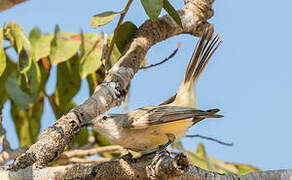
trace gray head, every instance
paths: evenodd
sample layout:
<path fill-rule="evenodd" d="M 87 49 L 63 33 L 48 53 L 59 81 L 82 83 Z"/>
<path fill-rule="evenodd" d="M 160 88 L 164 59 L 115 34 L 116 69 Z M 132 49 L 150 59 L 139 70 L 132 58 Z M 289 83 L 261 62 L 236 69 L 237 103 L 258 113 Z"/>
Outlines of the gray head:
<path fill-rule="evenodd" d="M 103 114 L 101 115 L 100 115 L 95 118 L 88 123 L 91 127 L 100 133 L 104 135 L 107 134 L 105 135 L 111 134 L 118 131 L 118 130 L 122 128 L 125 115 L 123 114 Z"/>
<path fill-rule="evenodd" d="M 122 135 L 124 131 L 128 131 L 124 128 L 123 129 L 123 125 L 127 120 L 127 115 L 125 114 L 104 114 L 98 116 L 91 121 L 91 127 L 96 131 L 108 139 L 111 143 L 115 144 L 119 144 Z"/>

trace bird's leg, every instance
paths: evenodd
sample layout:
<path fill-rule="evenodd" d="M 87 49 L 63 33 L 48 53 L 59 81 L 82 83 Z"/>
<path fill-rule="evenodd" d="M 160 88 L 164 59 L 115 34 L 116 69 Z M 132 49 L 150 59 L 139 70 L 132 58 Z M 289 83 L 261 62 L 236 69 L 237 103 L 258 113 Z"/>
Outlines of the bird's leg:
<path fill-rule="evenodd" d="M 149 174 L 154 178 L 157 173 L 157 165 L 159 165 L 160 159 L 161 161 L 164 157 L 169 156 L 170 156 L 170 153 L 166 150 L 167 146 L 168 146 L 174 142 L 176 138 L 175 139 L 175 135 L 171 134 L 166 134 L 167 138 L 168 138 L 168 142 L 167 143 L 163 145 L 159 145 L 158 150 L 157 149 L 156 154 L 151 163 L 148 167 L 147 165 L 147 171 L 151 173 Z"/>
<path fill-rule="evenodd" d="M 176 139 L 174 134 L 168 133 L 166 135 L 168 139 L 168 142 L 166 144 L 160 145 L 159 144 L 158 151 L 156 152 L 162 151 L 166 151 L 167 146 L 168 146 L 174 142 L 175 140 Z"/>
<path fill-rule="evenodd" d="M 133 156 L 129 151 L 128 153 L 121 156 L 120 159 L 122 159 L 126 161 L 132 161 L 133 160 Z"/>
<path fill-rule="evenodd" d="M 168 139 L 168 142 L 166 144 L 160 145 L 159 146 L 157 152 L 156 150 L 156 154 L 152 162 L 157 163 L 156 161 L 157 161 L 163 156 L 168 155 L 169 157 L 170 153 L 166 150 L 167 146 L 168 146 L 174 142 L 175 140 L 176 139 L 174 134 L 168 133 L 166 135 Z"/>
<path fill-rule="evenodd" d="M 174 142 L 176 138 L 175 137 L 173 134 L 166 134 L 167 138 L 168 138 L 168 142 L 166 144 L 160 145 L 159 144 L 158 148 L 156 148 L 143 154 L 141 157 L 142 158 L 155 154 L 157 155 L 158 154 L 164 152 L 165 154 L 165 152 L 169 154 L 167 150 L 166 152 L 167 145 L 168 146 Z"/>

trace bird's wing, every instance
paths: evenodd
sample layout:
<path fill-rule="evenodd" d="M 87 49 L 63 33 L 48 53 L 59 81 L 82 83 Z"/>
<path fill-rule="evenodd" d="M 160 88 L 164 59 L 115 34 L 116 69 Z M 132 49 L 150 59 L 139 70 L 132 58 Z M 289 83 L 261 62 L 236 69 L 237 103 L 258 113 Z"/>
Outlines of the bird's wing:
<path fill-rule="evenodd" d="M 188 119 L 188 118 L 201 119 L 213 117 L 215 118 L 222 117 L 222 115 L 215 114 L 220 110 L 216 109 L 205 111 L 187 107 L 173 106 L 148 106 L 146 107 L 140 108 L 129 113 L 128 114 L 128 123 L 124 123 L 129 127 L 126 128 L 141 129 L 146 128 L 152 125 L 156 125 L 173 122 L 176 121 Z"/>

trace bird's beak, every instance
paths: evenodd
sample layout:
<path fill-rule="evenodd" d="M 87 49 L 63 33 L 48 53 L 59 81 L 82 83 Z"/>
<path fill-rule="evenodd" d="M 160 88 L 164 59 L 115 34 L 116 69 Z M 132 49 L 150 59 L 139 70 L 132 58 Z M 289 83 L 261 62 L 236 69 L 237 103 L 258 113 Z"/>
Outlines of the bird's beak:
<path fill-rule="evenodd" d="M 93 126 L 94 124 L 94 122 L 92 121 L 88 121 L 86 122 L 82 122 L 81 125 L 82 129 L 84 127 Z"/>

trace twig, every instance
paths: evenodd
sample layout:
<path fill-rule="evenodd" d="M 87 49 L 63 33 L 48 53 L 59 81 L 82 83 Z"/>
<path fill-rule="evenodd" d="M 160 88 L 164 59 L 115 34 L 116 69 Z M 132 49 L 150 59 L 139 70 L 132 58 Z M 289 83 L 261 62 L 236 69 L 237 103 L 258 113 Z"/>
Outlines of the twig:
<path fill-rule="evenodd" d="M 79 157 L 81 156 L 85 156 L 94 155 L 99 153 L 110 152 L 120 152 L 124 149 L 120 146 L 116 145 L 112 145 L 110 146 L 106 146 L 100 147 L 84 150 L 78 149 L 80 150 L 74 150 L 65 152 L 62 154 L 68 158 L 79 156 Z"/>
<path fill-rule="evenodd" d="M 128 105 L 130 97 L 130 89 L 127 93 L 127 94 L 124 101 L 124 105 L 121 111 L 121 113 L 123 113 L 128 109 Z"/>
<path fill-rule="evenodd" d="M 16 149 L 6 150 L 1 152 L 0 155 L 0 166 L 4 165 L 5 164 L 9 161 L 14 159 L 25 152 L 28 148 L 25 146 L 23 147 L 21 147 Z"/>
<path fill-rule="evenodd" d="M 81 60 L 80 61 L 81 64 L 83 64 L 85 60 L 95 49 L 100 41 L 100 39 L 97 39 L 90 50 L 82 56 Z"/>
<path fill-rule="evenodd" d="M 96 145 L 95 138 L 93 135 L 90 135 L 88 138 L 88 143 L 85 145 L 84 145 L 78 149 L 86 150 L 91 149 Z"/>
<path fill-rule="evenodd" d="M 106 70 L 106 75 L 107 73 L 110 68 L 110 58 L 114 45 L 115 42 L 117 37 L 117 33 L 124 18 L 130 6 L 133 1 L 134 0 L 129 0 L 125 8 L 121 14 L 121 15 L 116 28 L 115 28 L 113 37 L 109 47 L 105 61 L 105 64 L 107 64 L 107 66 L 104 66 L 109 68 L 104 70 Z"/>
<path fill-rule="evenodd" d="M 2 125 L 3 116 L 2 115 L 2 107 L 0 107 L 0 143 L 2 146 L 2 152 L 0 154 L 0 166 L 4 165 L 5 164 L 10 160 L 14 159 L 18 156 L 23 153 L 27 150 L 27 147 L 23 147 L 16 149 L 12 149 L 9 143 L 6 138 L 6 132 Z"/>
<path fill-rule="evenodd" d="M 103 41 L 103 45 L 102 52 L 101 61 L 103 64 L 105 68 L 106 71 L 106 73 L 109 68 L 110 70 L 110 61 L 106 61 L 107 51 L 108 53 L 108 47 L 107 34 L 103 34 L 104 39 Z"/>
<path fill-rule="evenodd" d="M 93 155 L 100 153 L 109 152 L 124 152 L 124 149 L 120 146 L 116 145 L 112 145 L 110 146 L 106 146 L 88 149 L 83 149 L 73 150 L 65 152 L 58 158 L 53 162 L 59 164 L 64 165 L 70 163 L 70 162 L 75 163 L 85 163 L 100 162 L 107 161 L 110 159 L 100 159 L 102 158 L 96 159 L 90 159 L 76 158 L 79 157 L 83 157 Z"/>
<path fill-rule="evenodd" d="M 166 58 L 160 62 L 155 64 L 151 64 L 151 65 L 144 67 L 142 66 L 138 69 L 146 69 L 154 67 L 162 64 L 169 60 L 173 57 L 174 57 L 175 53 L 176 54 L 180 47 L 181 43 L 179 42 L 178 41 L 177 47 L 172 53 L 171 55 L 170 55 Z"/>
<path fill-rule="evenodd" d="M 6 50 L 12 48 L 14 46 L 10 45 L 3 48 L 6 52 Z"/>
<path fill-rule="evenodd" d="M 185 135 L 185 137 L 193 138 L 194 137 L 198 137 L 204 139 L 213 141 L 226 146 L 233 146 L 233 143 L 228 143 L 218 140 L 214 138 L 204 136 L 198 135 L 200 134 L 196 134 L 194 135 Z"/>

